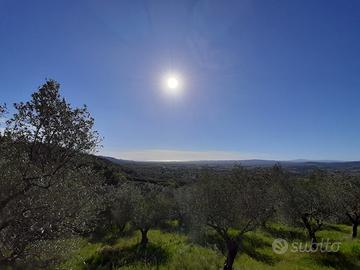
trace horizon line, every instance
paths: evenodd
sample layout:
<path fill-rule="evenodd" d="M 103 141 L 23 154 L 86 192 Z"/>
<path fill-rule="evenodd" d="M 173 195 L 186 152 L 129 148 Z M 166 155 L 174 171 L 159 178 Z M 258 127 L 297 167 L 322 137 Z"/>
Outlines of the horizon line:
<path fill-rule="evenodd" d="M 146 149 L 142 150 L 136 149 L 138 150 L 104 150 L 100 151 L 95 155 L 113 158 L 126 161 L 149 162 L 196 162 L 203 161 L 201 162 L 212 161 L 245 161 L 256 160 L 280 162 L 349 162 L 360 161 L 360 159 L 343 159 L 335 158 L 337 159 L 325 158 L 284 158 L 272 157 L 271 155 L 262 153 L 242 153 L 234 151 L 220 151 L 216 150 L 208 151 L 173 150 L 165 149 Z"/>

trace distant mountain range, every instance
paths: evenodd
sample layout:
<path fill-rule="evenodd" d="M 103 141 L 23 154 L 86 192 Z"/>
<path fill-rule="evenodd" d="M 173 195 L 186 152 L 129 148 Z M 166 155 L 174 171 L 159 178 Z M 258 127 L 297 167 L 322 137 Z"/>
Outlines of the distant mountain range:
<path fill-rule="evenodd" d="M 283 167 L 289 170 L 300 171 L 306 171 L 316 169 L 338 170 L 356 172 L 360 172 L 360 161 L 345 161 L 323 160 L 310 160 L 302 159 L 286 161 L 268 160 L 255 159 L 245 160 L 218 160 L 189 161 L 136 161 L 117 159 L 116 158 L 103 156 L 102 158 L 104 158 L 117 164 L 122 164 L 124 165 L 128 164 L 137 165 L 135 164 L 142 165 L 146 164 L 148 165 L 152 164 L 157 165 L 161 164 L 163 166 L 170 165 L 175 166 L 173 165 L 182 166 L 182 165 L 189 166 L 221 166 L 228 167 L 237 164 L 247 167 L 270 167 L 279 164 Z"/>

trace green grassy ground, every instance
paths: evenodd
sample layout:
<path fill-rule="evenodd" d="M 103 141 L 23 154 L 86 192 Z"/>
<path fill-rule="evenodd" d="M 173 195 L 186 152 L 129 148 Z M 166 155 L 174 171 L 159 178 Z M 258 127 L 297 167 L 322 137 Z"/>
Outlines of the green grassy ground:
<path fill-rule="evenodd" d="M 101 242 L 91 243 L 83 239 L 77 239 L 82 247 L 74 253 L 70 260 L 61 266 L 61 269 L 72 270 L 114 270 L 118 269 L 131 270 L 147 269 L 172 270 L 217 270 L 221 268 L 225 258 L 221 251 L 221 244 L 214 238 L 209 240 L 207 246 L 203 246 L 191 243 L 185 235 L 157 230 L 151 230 L 149 234 L 150 243 L 146 251 L 137 246 L 141 236 L 137 233 L 128 236 L 119 238 L 110 244 Z M 280 237 L 289 241 L 289 246 L 294 241 L 306 243 L 306 236 L 302 230 L 279 225 L 272 225 L 265 229 L 254 232 L 248 233 L 244 241 L 242 249 L 236 259 L 234 269 L 251 270 L 326 270 L 337 269 L 346 270 L 360 270 L 360 240 L 351 240 L 350 235 L 350 226 L 340 225 L 327 227 L 318 234 L 319 238 L 329 238 L 331 242 L 338 241 L 342 242 L 338 253 L 315 253 L 293 252 L 289 251 L 281 255 L 275 254 L 272 250 L 272 244 L 273 240 Z"/>

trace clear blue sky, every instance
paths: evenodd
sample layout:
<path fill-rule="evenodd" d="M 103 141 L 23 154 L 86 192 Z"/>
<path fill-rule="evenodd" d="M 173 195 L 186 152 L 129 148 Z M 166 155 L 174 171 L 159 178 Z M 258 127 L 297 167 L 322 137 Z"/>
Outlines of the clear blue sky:
<path fill-rule="evenodd" d="M 10 103 L 26 99 L 47 78 L 54 78 L 62 84 L 62 92 L 69 102 L 75 105 L 87 104 L 96 120 L 96 127 L 104 137 L 102 153 L 124 158 L 145 159 L 263 158 L 288 159 L 304 158 L 315 159 L 360 160 L 360 1 L 303 0 L 221 1 L 74 1 L 0 0 L 0 101 Z M 175 98 L 165 95 L 159 80 L 170 70 L 181 74 L 183 84 L 181 95 Z"/>

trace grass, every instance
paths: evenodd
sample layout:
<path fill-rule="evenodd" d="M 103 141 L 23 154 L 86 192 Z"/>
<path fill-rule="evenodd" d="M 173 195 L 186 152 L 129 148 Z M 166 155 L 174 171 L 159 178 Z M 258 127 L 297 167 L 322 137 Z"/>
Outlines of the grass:
<path fill-rule="evenodd" d="M 74 253 L 70 260 L 63 264 L 59 269 L 74 270 L 141 270 L 217 270 L 221 268 L 225 259 L 221 246 L 215 236 L 207 241 L 207 246 L 194 244 L 185 235 L 174 232 L 166 232 L 158 230 L 150 230 L 149 235 L 150 243 L 146 249 L 140 248 L 137 244 L 140 239 L 140 234 L 136 233 L 119 238 L 111 244 L 98 242 L 90 243 L 83 239 L 82 247 Z M 340 241 L 341 245 L 338 253 L 306 253 L 289 251 L 281 255 L 275 254 L 272 250 L 272 243 L 274 239 L 281 237 L 289 241 L 289 245 L 295 242 L 308 243 L 305 239 L 306 235 L 303 230 L 272 223 L 268 228 L 248 233 L 244 239 L 241 251 L 238 255 L 234 264 L 234 269 L 253 270 L 360 270 L 360 240 L 352 240 L 350 236 L 351 227 L 344 225 L 334 225 L 326 227 L 318 234 L 319 239 L 330 239 L 331 242 Z"/>

